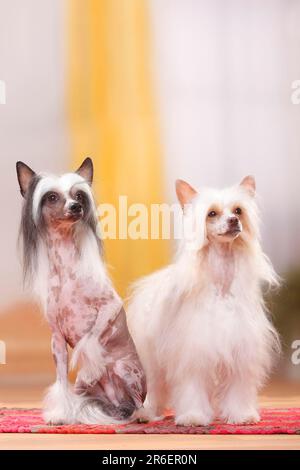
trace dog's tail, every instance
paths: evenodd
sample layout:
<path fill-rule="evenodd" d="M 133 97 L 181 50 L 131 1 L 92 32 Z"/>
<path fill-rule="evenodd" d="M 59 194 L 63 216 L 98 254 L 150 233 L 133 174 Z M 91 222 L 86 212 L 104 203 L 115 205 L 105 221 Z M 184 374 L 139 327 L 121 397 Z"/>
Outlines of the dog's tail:
<path fill-rule="evenodd" d="M 75 411 L 75 422 L 86 424 L 100 424 L 104 425 L 115 424 L 124 424 L 129 422 L 133 420 L 134 410 L 135 412 L 135 407 L 131 405 L 127 406 L 127 404 L 125 403 L 119 406 L 118 409 L 112 410 L 114 409 L 108 410 L 103 403 L 102 400 L 98 400 L 97 398 L 91 397 L 86 394 L 79 395 L 75 394 L 76 396 L 76 401 L 77 405 Z M 114 417 L 114 414 L 120 417 L 118 418 Z"/>
<path fill-rule="evenodd" d="M 100 400 L 85 393 L 78 393 L 70 383 L 64 384 L 57 380 L 48 390 L 44 402 L 44 410 L 43 415 L 46 422 L 54 425 L 82 423 L 83 424 L 99 424 L 97 425 L 121 424 L 132 421 L 135 409 L 135 405 L 123 403 L 119 409 L 118 415 L 121 417 L 117 419 L 113 415 L 114 410 L 105 409 L 105 404 Z"/>

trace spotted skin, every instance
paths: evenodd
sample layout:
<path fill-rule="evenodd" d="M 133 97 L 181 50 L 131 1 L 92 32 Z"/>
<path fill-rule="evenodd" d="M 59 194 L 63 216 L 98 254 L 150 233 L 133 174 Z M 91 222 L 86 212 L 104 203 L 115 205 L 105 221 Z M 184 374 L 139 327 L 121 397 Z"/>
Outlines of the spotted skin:
<path fill-rule="evenodd" d="M 20 191 L 24 199 L 20 229 L 23 245 L 24 262 L 23 269 L 24 280 L 33 286 L 42 301 L 52 332 L 51 347 L 57 373 L 57 380 L 48 391 L 45 402 L 45 419 L 51 423 L 66 422 L 70 423 L 77 419 L 92 422 L 97 419 L 107 422 L 103 412 L 117 419 L 130 417 L 135 409 L 142 405 L 145 395 L 145 379 L 139 359 L 127 328 L 125 313 L 120 299 L 113 288 L 107 276 L 101 259 L 102 245 L 97 233 L 98 220 L 96 207 L 91 188 L 93 177 L 93 162 L 87 157 L 76 171 L 58 176 L 46 174 L 37 174 L 23 162 L 17 162 L 16 167 Z M 73 348 L 71 366 L 77 365 L 78 369 L 75 390 L 84 397 L 74 396 L 74 389 L 68 382 L 68 345 Z M 97 401 L 97 406 L 88 406 L 90 401 Z"/>
<path fill-rule="evenodd" d="M 136 408 L 141 407 L 145 397 L 145 378 L 134 344 L 128 331 L 125 312 L 116 293 L 109 282 L 103 287 L 91 276 L 82 275 L 79 266 L 79 254 L 72 237 L 72 231 L 52 227 L 47 236 L 47 246 L 49 262 L 49 276 L 47 306 L 47 317 L 52 330 L 52 352 L 57 368 L 57 378 L 65 384 L 68 373 L 68 361 L 67 344 L 73 348 L 84 338 L 96 338 L 97 343 L 102 351 L 103 363 L 103 373 L 88 384 L 82 379 L 80 368 L 76 379 L 75 389 L 77 393 L 88 395 L 91 399 L 97 401 L 105 413 L 119 419 L 128 418 Z"/>

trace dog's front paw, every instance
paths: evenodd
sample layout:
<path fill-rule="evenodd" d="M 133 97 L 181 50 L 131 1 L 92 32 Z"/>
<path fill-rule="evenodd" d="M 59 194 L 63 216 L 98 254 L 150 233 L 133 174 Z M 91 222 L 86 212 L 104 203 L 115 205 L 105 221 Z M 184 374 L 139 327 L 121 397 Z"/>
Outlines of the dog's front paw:
<path fill-rule="evenodd" d="M 74 422 L 73 403 L 74 405 L 74 395 L 69 384 L 62 384 L 59 380 L 50 386 L 45 397 L 44 402 L 44 407 L 43 416 L 46 423 L 53 425 L 70 424 Z"/>
<path fill-rule="evenodd" d="M 178 416 L 176 416 L 175 420 L 175 424 L 179 426 L 206 426 L 210 424 L 212 420 L 212 416 L 204 413 L 202 412 L 197 411 L 193 412 L 190 412 L 184 413 Z"/>
<path fill-rule="evenodd" d="M 144 423 L 152 421 L 159 421 L 165 418 L 162 416 L 157 416 L 157 415 L 152 408 L 147 407 L 143 407 L 136 411 L 134 416 L 136 420 L 140 423 Z"/>
<path fill-rule="evenodd" d="M 102 347 L 99 342 L 99 338 L 90 334 L 83 337 L 77 344 L 74 349 L 70 365 L 71 369 L 75 368 L 79 363 L 78 381 L 83 383 L 89 386 L 93 386 L 98 381 L 105 371 L 105 364 Z"/>
<path fill-rule="evenodd" d="M 72 419 L 71 418 L 65 411 L 61 410 L 44 410 L 43 416 L 46 423 L 48 425 L 58 426 L 72 423 Z"/>
<path fill-rule="evenodd" d="M 224 420 L 229 424 L 254 424 L 260 421 L 260 416 L 257 410 L 253 409 L 248 411 L 242 412 L 238 412 L 230 413 L 225 416 L 224 415 Z"/>

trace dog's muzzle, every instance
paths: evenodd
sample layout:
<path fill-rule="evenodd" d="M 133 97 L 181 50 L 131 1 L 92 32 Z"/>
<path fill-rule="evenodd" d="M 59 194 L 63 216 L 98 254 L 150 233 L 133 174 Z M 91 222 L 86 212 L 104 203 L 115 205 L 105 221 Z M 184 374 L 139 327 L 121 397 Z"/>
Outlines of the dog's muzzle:
<path fill-rule="evenodd" d="M 228 219 L 228 230 L 226 233 L 226 234 L 231 235 L 236 235 L 242 231 L 241 225 L 238 217 L 233 216 Z"/>
<path fill-rule="evenodd" d="M 79 203 L 72 203 L 69 208 L 69 212 L 72 217 L 76 218 L 80 218 L 83 214 L 83 209 L 81 204 Z"/>

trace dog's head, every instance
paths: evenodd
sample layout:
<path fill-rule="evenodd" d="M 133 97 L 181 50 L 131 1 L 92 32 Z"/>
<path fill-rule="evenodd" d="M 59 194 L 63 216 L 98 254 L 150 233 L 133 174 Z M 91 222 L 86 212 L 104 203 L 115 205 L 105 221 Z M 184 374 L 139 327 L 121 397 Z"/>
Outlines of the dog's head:
<path fill-rule="evenodd" d="M 95 207 L 91 187 L 93 176 L 93 164 L 91 158 L 86 158 L 80 167 L 73 173 L 67 173 L 60 176 L 54 176 L 46 174 L 37 174 L 23 162 L 17 162 L 17 175 L 21 193 L 24 200 L 20 232 L 23 242 L 24 279 L 33 272 L 33 265 L 37 256 L 38 242 L 40 238 L 44 238 L 47 233 L 58 229 L 65 233 L 71 228 L 79 228 L 90 227 L 95 234 L 97 234 L 97 221 Z"/>
<path fill-rule="evenodd" d="M 193 241 L 196 248 L 200 249 L 208 243 L 230 243 L 238 239 L 242 239 L 248 241 L 257 235 L 257 216 L 256 205 L 254 201 L 255 191 L 255 179 L 251 176 L 246 176 L 239 185 L 221 190 L 208 189 L 198 192 L 187 183 L 181 180 L 176 181 L 176 190 L 179 201 L 184 210 L 185 215 L 190 221 L 190 226 L 194 230 Z"/>
<path fill-rule="evenodd" d="M 38 175 L 30 168 L 22 162 L 17 162 L 17 174 L 20 187 L 20 191 L 25 200 L 25 208 L 27 205 L 27 215 L 31 215 L 33 223 L 37 226 L 41 224 L 47 227 L 69 226 L 81 220 L 86 220 L 89 216 L 91 208 L 92 198 L 90 187 L 93 177 L 93 165 L 91 159 L 87 157 L 75 173 L 67 173 L 61 176 L 42 175 Z"/>

